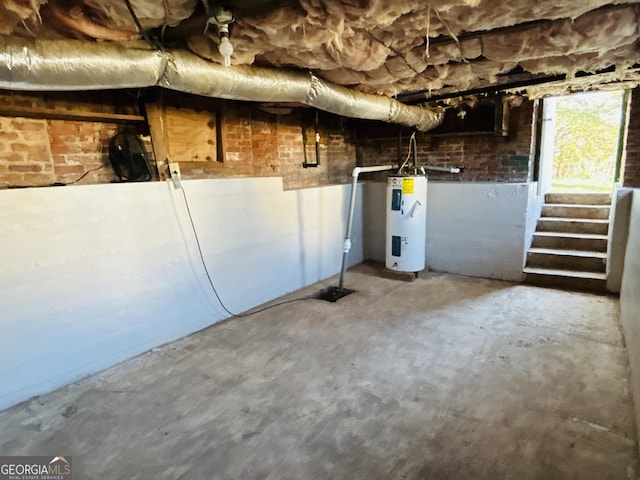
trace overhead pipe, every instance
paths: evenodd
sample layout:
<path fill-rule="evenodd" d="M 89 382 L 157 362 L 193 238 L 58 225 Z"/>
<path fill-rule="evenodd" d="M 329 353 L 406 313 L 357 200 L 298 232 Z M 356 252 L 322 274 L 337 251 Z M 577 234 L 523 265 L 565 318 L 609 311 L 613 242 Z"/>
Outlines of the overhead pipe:
<path fill-rule="evenodd" d="M 344 289 L 344 278 L 346 270 L 346 260 L 351 248 L 351 235 L 355 206 L 357 186 L 358 178 L 360 173 L 384 171 L 393 169 L 394 165 L 380 165 L 382 166 L 355 167 L 352 172 L 352 182 L 351 193 L 348 217 L 347 226 L 343 247 L 343 252 L 341 269 L 339 281 L 339 289 Z"/>
<path fill-rule="evenodd" d="M 462 169 L 461 167 L 446 167 L 430 166 L 426 165 L 419 168 L 422 168 L 420 169 L 429 170 L 443 172 L 450 173 L 454 173 L 456 174 L 461 173 Z"/>
<path fill-rule="evenodd" d="M 61 91 L 139 88 L 159 86 L 178 91 L 211 97 L 247 101 L 300 103 L 346 117 L 376 120 L 413 127 L 421 131 L 428 131 L 440 125 L 444 117 L 444 110 L 405 105 L 389 97 L 364 93 L 325 81 L 313 74 L 250 66 L 225 67 L 204 59 L 186 50 L 154 50 L 145 42 L 118 43 L 65 40 L 46 40 L 28 39 L 11 36 L 0 36 L 0 88 L 12 90 Z"/>

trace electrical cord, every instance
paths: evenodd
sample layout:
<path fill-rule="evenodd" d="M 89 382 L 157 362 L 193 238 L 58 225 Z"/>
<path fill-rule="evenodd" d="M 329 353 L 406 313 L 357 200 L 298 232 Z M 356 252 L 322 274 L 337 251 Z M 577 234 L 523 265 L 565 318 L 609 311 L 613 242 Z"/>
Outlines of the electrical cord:
<path fill-rule="evenodd" d="M 2 188 L 11 189 L 37 188 L 49 187 L 53 187 L 66 186 L 75 184 L 87 176 L 88 174 L 103 168 L 109 164 L 109 162 L 106 162 L 97 167 L 86 171 L 79 177 L 72 181 L 67 183 L 59 182 L 55 182 L 51 184 L 41 185 L 7 185 Z"/>
<path fill-rule="evenodd" d="M 165 32 L 168 25 L 169 17 L 169 8 L 168 1 L 166 0 L 162 0 L 163 5 L 165 13 L 165 16 L 161 30 L 161 33 L 160 37 L 162 42 L 164 43 Z"/>
<path fill-rule="evenodd" d="M 143 37 L 153 48 L 157 48 L 159 50 L 164 51 L 164 46 L 156 40 L 152 40 L 142 26 L 142 25 L 129 0 L 124 0 L 127 8 L 131 17 L 135 24 L 139 32 Z"/>
<path fill-rule="evenodd" d="M 61 185 L 65 185 L 63 186 L 71 185 L 75 184 L 80 181 L 84 178 L 90 173 L 94 172 L 103 168 L 109 164 L 109 162 L 105 162 L 99 166 L 92 169 L 90 169 L 85 172 L 79 177 L 71 182 L 65 183 Z"/>
<path fill-rule="evenodd" d="M 196 242 L 199 257 L 203 267 L 210 287 L 224 311 L 233 317 L 240 318 L 246 317 L 274 308 L 282 305 L 305 300 L 310 300 L 319 298 L 315 295 L 297 298 L 284 301 L 255 310 L 246 313 L 236 314 L 229 310 L 222 301 L 218 292 L 215 287 L 205 261 L 197 232 L 184 188 L 181 185 L 180 189 L 182 193 L 188 216 Z"/>
<path fill-rule="evenodd" d="M 416 148 L 415 144 L 415 140 L 416 132 L 414 131 L 411 136 L 409 140 L 409 147 L 406 159 L 404 161 L 401 166 L 398 170 L 398 174 L 402 174 L 403 171 L 405 167 L 411 158 L 412 148 Z"/>

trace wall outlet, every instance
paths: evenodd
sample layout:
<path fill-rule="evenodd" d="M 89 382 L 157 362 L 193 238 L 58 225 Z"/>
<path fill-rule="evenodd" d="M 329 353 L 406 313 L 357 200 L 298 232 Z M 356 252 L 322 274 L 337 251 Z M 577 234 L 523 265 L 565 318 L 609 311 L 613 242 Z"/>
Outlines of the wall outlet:
<path fill-rule="evenodd" d="M 169 170 L 171 177 L 172 180 L 174 184 L 174 188 L 177 189 L 181 188 L 181 174 L 179 164 L 176 162 L 170 162 L 169 165 Z"/>
<path fill-rule="evenodd" d="M 169 164 L 169 168 L 170 174 L 173 176 L 175 173 L 177 176 L 181 176 L 180 167 L 179 168 L 179 163 L 175 162 L 170 162 Z"/>

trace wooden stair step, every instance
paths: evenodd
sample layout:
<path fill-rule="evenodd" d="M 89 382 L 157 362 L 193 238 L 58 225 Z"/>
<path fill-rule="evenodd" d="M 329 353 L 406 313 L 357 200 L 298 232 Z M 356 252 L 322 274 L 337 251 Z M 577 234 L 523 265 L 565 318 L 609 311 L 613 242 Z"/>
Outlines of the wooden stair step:
<path fill-rule="evenodd" d="M 611 205 L 612 199 L 612 195 L 609 193 L 547 193 L 545 196 L 545 203 L 568 204 L 597 205 Z"/>
<path fill-rule="evenodd" d="M 562 269 L 555 269 L 535 267 L 525 267 L 524 272 L 527 274 L 542 274 L 546 275 L 564 277 L 586 279 L 606 280 L 606 273 L 581 271 Z"/>
<path fill-rule="evenodd" d="M 537 231 L 533 234 L 536 235 L 550 237 L 564 237 L 584 239 L 609 240 L 607 235 L 587 233 L 569 232 Z"/>
<path fill-rule="evenodd" d="M 577 250 L 607 252 L 608 240 L 607 235 L 591 234 L 556 232 L 535 232 L 532 239 L 532 248 L 545 248 L 571 250 Z"/>
<path fill-rule="evenodd" d="M 542 268 L 526 267 L 524 270 L 526 283 L 543 287 L 556 288 L 604 293 L 606 290 L 606 273 L 601 273 L 559 269 Z"/>
<path fill-rule="evenodd" d="M 608 219 L 610 212 L 610 206 L 606 205 L 584 205 L 562 204 L 545 204 L 542 208 L 542 216 L 545 217 L 571 218 L 590 219 Z"/>
<path fill-rule="evenodd" d="M 552 255 L 569 256 L 573 256 L 587 258 L 597 258 L 606 259 L 607 257 L 606 252 L 592 251 L 578 250 L 562 249 L 540 248 L 531 248 L 528 253 L 534 253 Z"/>
<path fill-rule="evenodd" d="M 587 219 L 573 218 L 551 217 L 539 217 L 536 231 L 547 231 L 571 233 L 585 233 L 606 235 L 609 227 L 609 221 L 601 219 Z"/>
<path fill-rule="evenodd" d="M 607 256 L 606 252 L 578 250 L 569 250 L 542 248 L 537 248 L 533 247 L 527 253 L 527 259 L 526 266 L 533 267 L 593 272 L 606 272 L 606 266 Z"/>

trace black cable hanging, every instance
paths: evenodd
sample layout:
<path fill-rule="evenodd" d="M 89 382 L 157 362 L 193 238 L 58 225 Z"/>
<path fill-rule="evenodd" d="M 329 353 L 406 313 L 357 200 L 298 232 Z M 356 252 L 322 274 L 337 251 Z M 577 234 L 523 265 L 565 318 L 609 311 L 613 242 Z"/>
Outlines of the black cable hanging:
<path fill-rule="evenodd" d="M 96 171 L 101 169 L 110 164 L 108 163 L 110 162 L 106 162 L 97 167 L 88 170 L 84 172 L 81 176 L 70 182 L 62 184 L 64 186 L 76 184 L 77 183 L 83 179 L 89 174 Z"/>
<path fill-rule="evenodd" d="M 184 188 L 180 187 L 193 233 L 196 241 L 197 250 L 209 284 L 216 298 L 226 313 L 237 318 L 247 317 L 276 307 L 287 304 L 300 301 L 307 300 L 317 299 L 317 295 L 302 297 L 284 301 L 255 310 L 240 314 L 234 313 L 228 309 L 222 301 L 215 287 L 205 261 L 197 232 Z"/>
<path fill-rule="evenodd" d="M 163 45 L 155 39 L 151 39 L 143 27 L 129 0 L 124 0 L 130 15 L 136 26 L 139 32 L 148 43 L 153 47 L 164 52 L 165 50 Z"/>

